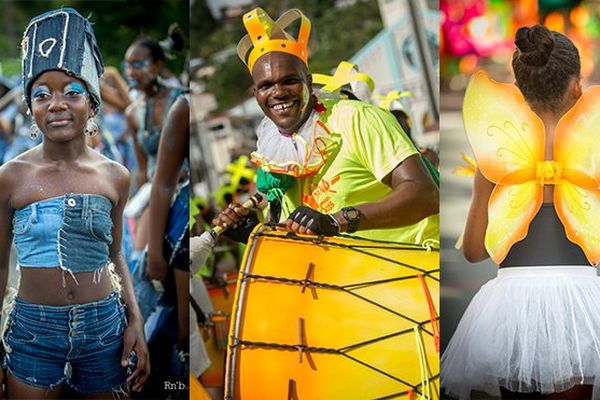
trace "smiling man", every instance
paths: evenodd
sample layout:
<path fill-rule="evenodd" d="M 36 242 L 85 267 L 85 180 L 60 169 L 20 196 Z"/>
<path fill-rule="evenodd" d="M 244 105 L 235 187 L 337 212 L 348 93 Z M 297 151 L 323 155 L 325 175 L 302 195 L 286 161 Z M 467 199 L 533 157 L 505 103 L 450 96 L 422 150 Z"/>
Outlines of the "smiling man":
<path fill-rule="evenodd" d="M 342 232 L 353 233 L 357 231 L 363 237 L 399 242 L 416 243 L 439 239 L 439 193 L 421 160 L 418 151 L 391 114 L 375 106 L 354 100 L 332 99 L 319 99 L 312 95 L 312 82 L 307 62 L 310 21 L 297 9 L 289 10 L 274 22 L 262 9 L 257 8 L 242 17 L 248 33 L 238 44 L 238 54 L 248 67 L 254 81 L 254 95 L 265 116 L 257 130 L 258 144 L 251 160 L 261 168 L 257 185 L 261 191 L 284 191 L 281 220 L 287 229 L 299 233 L 334 235 Z M 247 218 L 248 211 L 234 203 L 221 213 L 212 223 L 233 228 L 234 237 L 245 239 L 257 218 Z M 298 39 L 294 40 L 284 29 L 297 19 L 301 19 Z M 281 181 L 289 182 L 283 188 Z"/>

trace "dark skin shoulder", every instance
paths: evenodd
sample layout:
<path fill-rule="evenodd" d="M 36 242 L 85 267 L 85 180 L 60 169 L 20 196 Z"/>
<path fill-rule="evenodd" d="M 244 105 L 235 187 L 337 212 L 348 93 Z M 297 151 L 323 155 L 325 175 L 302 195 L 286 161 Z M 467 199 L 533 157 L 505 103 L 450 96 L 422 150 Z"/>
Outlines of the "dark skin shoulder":
<path fill-rule="evenodd" d="M 117 167 L 109 167 L 115 163 L 109 160 L 94 150 L 87 149 L 84 155 L 72 161 L 59 161 L 45 160 L 39 145 L 6 164 L 11 168 L 15 180 L 20 183 L 11 193 L 11 204 L 14 209 L 20 209 L 33 202 L 72 193 L 95 194 L 105 196 L 115 205 L 118 201 L 118 192 L 116 188 L 117 177 L 111 175 Z"/>
<path fill-rule="evenodd" d="M 491 194 L 494 188 L 494 184 L 485 178 L 479 169 L 475 172 L 471 204 L 468 215 L 465 227 L 463 241 L 463 253 L 466 259 L 470 262 L 477 262 L 485 260 L 489 257 L 484 245 L 485 235 L 488 223 L 488 205 Z"/>

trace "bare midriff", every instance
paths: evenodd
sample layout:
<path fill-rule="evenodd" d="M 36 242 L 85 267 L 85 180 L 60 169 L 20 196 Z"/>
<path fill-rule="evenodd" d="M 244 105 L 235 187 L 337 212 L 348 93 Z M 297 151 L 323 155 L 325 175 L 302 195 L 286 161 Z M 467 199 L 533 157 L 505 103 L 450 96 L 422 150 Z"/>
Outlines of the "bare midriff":
<path fill-rule="evenodd" d="M 82 272 L 74 274 L 76 282 L 71 274 L 58 268 L 40 268 L 26 267 L 20 269 L 21 275 L 18 296 L 26 301 L 37 304 L 58 306 L 87 303 L 97 301 L 106 297 L 114 290 L 109 273 L 108 268 L 103 268 L 101 272 Z"/>

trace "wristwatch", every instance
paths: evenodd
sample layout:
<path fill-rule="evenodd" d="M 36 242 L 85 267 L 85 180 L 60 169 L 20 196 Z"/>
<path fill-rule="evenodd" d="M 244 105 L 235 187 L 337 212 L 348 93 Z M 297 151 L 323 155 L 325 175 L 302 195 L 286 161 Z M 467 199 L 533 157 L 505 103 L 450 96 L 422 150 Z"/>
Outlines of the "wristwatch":
<path fill-rule="evenodd" d="M 353 233 L 357 231 L 360 221 L 363 215 L 360 210 L 353 207 L 343 207 L 342 212 L 343 218 L 347 221 L 348 225 L 347 226 L 346 233 Z"/>

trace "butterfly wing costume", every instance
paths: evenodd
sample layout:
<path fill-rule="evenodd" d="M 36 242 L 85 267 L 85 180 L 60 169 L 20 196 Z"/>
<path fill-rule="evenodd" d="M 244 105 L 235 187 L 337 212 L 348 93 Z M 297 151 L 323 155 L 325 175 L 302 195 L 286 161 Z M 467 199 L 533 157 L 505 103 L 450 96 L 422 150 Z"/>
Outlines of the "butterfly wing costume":
<path fill-rule="evenodd" d="M 585 91 L 574 106 L 558 121 L 553 146 L 554 160 L 545 160 L 545 132 L 543 122 L 528 106 L 523 96 L 516 86 L 493 81 L 483 70 L 479 70 L 472 77 L 465 95 L 463 113 L 465 129 L 479 168 L 484 177 L 495 184 L 488 204 L 488 225 L 485 237 L 485 246 L 492 259 L 499 264 L 507 255 L 513 245 L 527 236 L 529 225 L 538 212 L 543 202 L 543 189 L 545 185 L 554 185 L 554 205 L 568 239 L 580 246 L 590 263 L 594 265 L 600 261 L 600 225 L 594 222 L 600 220 L 600 87 L 593 87 Z"/>

